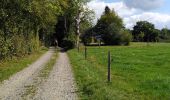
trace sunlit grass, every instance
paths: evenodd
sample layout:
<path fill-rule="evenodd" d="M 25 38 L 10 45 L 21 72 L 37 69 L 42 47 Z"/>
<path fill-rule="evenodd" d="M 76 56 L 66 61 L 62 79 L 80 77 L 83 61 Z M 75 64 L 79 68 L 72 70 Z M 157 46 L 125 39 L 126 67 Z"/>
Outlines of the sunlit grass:
<path fill-rule="evenodd" d="M 83 47 L 81 52 L 78 53 L 76 49 L 69 51 L 68 55 L 69 54 L 74 71 L 76 79 L 79 89 L 80 98 L 84 99 L 97 100 L 120 100 L 118 99 L 133 100 L 133 99 L 138 100 L 144 99 L 151 100 L 170 100 L 170 44 L 166 43 L 149 43 L 149 45 L 146 43 L 132 43 L 131 46 L 102 46 L 101 48 L 97 47 L 88 47 L 88 57 L 86 61 L 84 58 Z M 111 83 L 107 84 L 107 53 L 110 49 L 111 53 L 112 59 L 111 70 Z"/>

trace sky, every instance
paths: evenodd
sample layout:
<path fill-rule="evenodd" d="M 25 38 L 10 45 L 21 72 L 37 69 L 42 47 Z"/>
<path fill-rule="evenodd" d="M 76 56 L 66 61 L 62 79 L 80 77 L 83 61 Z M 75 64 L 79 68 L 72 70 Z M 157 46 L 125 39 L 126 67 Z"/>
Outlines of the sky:
<path fill-rule="evenodd" d="M 104 11 L 105 6 L 109 6 L 110 8 L 115 10 L 115 11 L 123 20 L 124 24 L 126 28 L 132 29 L 134 25 L 135 25 L 137 21 L 148 21 L 154 24 L 157 29 L 161 29 L 167 27 L 165 28 L 170 28 L 170 0 L 92 0 L 92 1 L 88 3 L 89 8 L 93 10 L 94 10 L 96 19 L 95 17 L 94 23 L 98 22 L 97 21 L 100 17 Z"/>

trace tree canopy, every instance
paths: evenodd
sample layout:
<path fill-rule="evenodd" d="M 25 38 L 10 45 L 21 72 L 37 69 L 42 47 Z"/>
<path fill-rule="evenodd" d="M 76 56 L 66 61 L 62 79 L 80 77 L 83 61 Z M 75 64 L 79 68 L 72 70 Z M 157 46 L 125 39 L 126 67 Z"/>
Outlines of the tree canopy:
<path fill-rule="evenodd" d="M 158 39 L 159 33 L 157 29 L 156 31 L 154 24 L 151 23 L 146 21 L 141 21 L 137 22 L 133 29 L 132 33 L 134 37 L 134 41 L 144 41 L 145 42 L 158 41 Z"/>
<path fill-rule="evenodd" d="M 126 31 L 125 32 L 124 27 L 122 19 L 115 13 L 114 9 L 112 10 L 107 6 L 106 5 L 105 10 L 103 14 L 99 20 L 98 21 L 95 27 L 94 28 L 95 33 L 97 33 L 94 35 L 99 35 L 101 36 L 104 43 L 108 45 L 114 45 L 125 44 L 129 44 L 130 40 L 130 34 Z M 127 40 L 129 41 L 124 41 Z M 128 37 L 129 39 L 127 39 Z"/>
<path fill-rule="evenodd" d="M 74 29 L 71 28 L 74 27 L 75 22 L 75 18 L 80 7 L 86 4 L 89 0 L 70 0 L 72 1 L 66 0 L 1 0 L 0 5 L 0 55 L 0 59 L 2 59 L 9 56 L 14 56 L 12 55 L 18 56 L 28 54 L 33 52 L 39 49 L 40 46 L 44 44 L 48 45 L 53 44 L 55 38 L 63 40 L 63 38 L 68 37 L 70 36 L 66 36 L 64 35 L 72 32 L 70 31 L 74 32 Z M 54 33 L 60 34 L 55 37 Z"/>

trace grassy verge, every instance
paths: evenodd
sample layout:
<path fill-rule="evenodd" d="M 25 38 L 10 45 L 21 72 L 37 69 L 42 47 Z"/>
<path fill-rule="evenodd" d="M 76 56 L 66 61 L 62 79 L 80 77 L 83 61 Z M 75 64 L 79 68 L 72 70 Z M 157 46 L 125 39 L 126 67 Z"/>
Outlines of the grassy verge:
<path fill-rule="evenodd" d="M 57 56 L 58 58 L 58 54 L 56 51 L 55 53 L 51 58 L 49 61 L 44 67 L 38 74 L 38 76 L 34 78 L 34 83 L 30 84 L 32 85 L 25 86 L 26 91 L 22 96 L 23 99 L 27 99 L 27 97 L 32 98 L 30 97 L 34 97 L 37 91 L 39 85 L 45 81 L 46 81 L 46 80 L 48 77 L 54 66 L 56 62 Z"/>
<path fill-rule="evenodd" d="M 109 46 L 98 48 L 100 47 L 88 47 L 88 56 L 87 60 L 84 60 L 83 50 L 79 54 L 76 49 L 74 49 L 68 52 L 74 72 L 79 90 L 79 94 L 81 99 L 92 100 L 169 100 L 170 98 L 170 44 L 166 43 L 162 43 L 150 44 L 149 46 L 145 43 L 132 43 L 132 46 L 117 46 L 109 47 Z M 107 51 L 110 49 L 113 61 L 111 65 L 111 76 L 112 82 L 107 84 Z"/>
<path fill-rule="evenodd" d="M 35 61 L 43 54 L 48 50 L 44 48 L 42 49 L 38 52 L 32 53 L 34 54 L 27 55 L 23 57 L 19 58 L 15 58 L 11 60 L 1 61 L 0 64 L 0 83 L 4 80 L 8 79 L 8 78 L 19 71 L 20 71 L 26 67 L 30 64 Z"/>

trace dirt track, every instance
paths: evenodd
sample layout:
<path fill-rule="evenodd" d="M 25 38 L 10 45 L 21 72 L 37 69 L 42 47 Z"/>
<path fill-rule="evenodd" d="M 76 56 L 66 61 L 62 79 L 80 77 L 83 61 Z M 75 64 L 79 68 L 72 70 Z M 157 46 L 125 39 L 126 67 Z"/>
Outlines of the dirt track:
<path fill-rule="evenodd" d="M 53 69 L 50 73 L 49 77 L 36 87 L 32 87 L 35 88 L 37 88 L 37 91 L 33 91 L 35 92 L 33 96 L 33 97 L 28 98 L 24 98 L 25 99 L 30 100 L 30 98 L 34 99 L 35 100 L 76 100 L 77 98 L 75 87 L 74 80 L 70 65 L 69 60 L 66 53 L 59 53 L 59 56 L 57 60 L 55 65 L 54 65 Z M 4 81 L 0 86 L 0 100 L 23 100 L 23 97 L 26 91 L 26 87 L 28 86 L 32 86 L 34 83 L 34 79 L 38 77 L 39 72 L 43 69 L 46 64 L 50 59 L 54 53 L 54 49 L 50 49 L 50 50 L 34 63 L 23 70 L 19 72 L 14 75 L 8 80 Z M 29 93 L 31 94 L 31 90 Z"/>
<path fill-rule="evenodd" d="M 40 86 L 37 95 L 35 96 L 35 100 L 76 100 L 78 99 L 76 94 L 76 90 L 74 82 L 74 78 L 72 73 L 70 63 L 66 53 L 59 53 L 59 57 L 53 69 L 50 74 L 50 75 L 46 82 Z"/>

